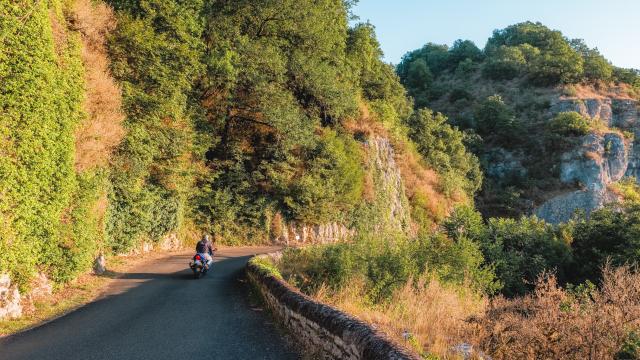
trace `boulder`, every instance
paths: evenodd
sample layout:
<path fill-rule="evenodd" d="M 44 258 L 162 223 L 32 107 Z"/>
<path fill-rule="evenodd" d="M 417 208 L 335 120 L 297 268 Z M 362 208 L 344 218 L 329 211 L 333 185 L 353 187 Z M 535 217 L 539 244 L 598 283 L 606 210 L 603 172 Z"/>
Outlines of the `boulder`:
<path fill-rule="evenodd" d="M 11 284 L 11 280 L 8 274 L 0 274 L 0 319 L 13 319 L 21 316 L 23 309 L 21 303 L 21 296 L 16 286 Z"/>
<path fill-rule="evenodd" d="M 619 200 L 618 196 L 614 193 L 606 189 L 589 189 L 585 190 L 580 190 L 557 196 L 549 200 L 534 210 L 534 214 L 539 218 L 544 220 L 549 223 L 556 224 L 569 221 L 577 211 L 583 211 L 587 217 L 595 210 L 601 208 L 608 203 L 615 202 Z"/>
<path fill-rule="evenodd" d="M 101 254 L 95 259 L 94 264 L 94 273 L 99 275 L 103 274 L 106 270 L 106 260 L 104 255 L 102 254 Z"/>

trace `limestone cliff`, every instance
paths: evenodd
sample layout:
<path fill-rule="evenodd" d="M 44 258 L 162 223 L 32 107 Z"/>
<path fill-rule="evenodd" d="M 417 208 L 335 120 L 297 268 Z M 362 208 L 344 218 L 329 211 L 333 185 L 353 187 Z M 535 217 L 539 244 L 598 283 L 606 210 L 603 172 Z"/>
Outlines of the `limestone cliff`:
<path fill-rule="evenodd" d="M 363 144 L 366 156 L 366 169 L 369 179 L 371 179 L 372 193 L 368 202 L 362 209 L 369 214 L 360 215 L 373 231 L 388 230 L 409 233 L 411 223 L 410 210 L 400 170 L 395 161 L 395 152 L 388 138 L 373 136 Z M 354 228 L 344 223 L 332 222 L 323 224 L 311 225 L 292 222 L 278 227 L 272 232 L 272 237 L 275 242 L 289 245 L 322 244 L 348 240 L 356 234 Z"/>
<path fill-rule="evenodd" d="M 552 116 L 560 112 L 575 111 L 604 125 L 611 130 L 601 130 L 584 136 L 577 147 L 563 154 L 561 158 L 560 171 L 560 181 L 565 184 L 576 184 L 579 190 L 558 195 L 543 203 L 534 210 L 534 215 L 553 223 L 567 221 L 576 210 L 581 210 L 588 214 L 608 203 L 618 200 L 617 196 L 609 189 L 609 185 L 627 176 L 638 177 L 640 173 L 640 144 L 638 140 L 633 141 L 625 138 L 621 131 L 633 133 L 636 140 L 640 134 L 640 119 L 637 101 L 629 99 L 603 98 L 591 99 L 561 99 L 551 106 L 549 115 Z"/>

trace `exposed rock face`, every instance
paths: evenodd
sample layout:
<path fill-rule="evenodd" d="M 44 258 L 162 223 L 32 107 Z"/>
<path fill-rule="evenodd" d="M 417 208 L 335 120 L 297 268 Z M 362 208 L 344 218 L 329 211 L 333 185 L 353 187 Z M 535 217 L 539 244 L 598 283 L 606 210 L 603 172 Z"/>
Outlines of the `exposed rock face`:
<path fill-rule="evenodd" d="M 21 297 L 19 291 L 16 286 L 12 285 L 8 274 L 2 274 L 0 277 L 0 319 L 10 319 L 20 317 L 22 313 Z"/>
<path fill-rule="evenodd" d="M 560 100 L 552 105 L 551 110 L 552 116 L 560 112 L 575 111 L 582 115 L 593 119 L 598 118 L 605 122 L 609 127 L 616 127 L 624 129 L 633 129 L 639 126 L 638 122 L 639 114 L 637 101 L 629 99 L 572 99 Z"/>
<path fill-rule="evenodd" d="M 592 133 L 584 136 L 579 147 L 566 153 L 562 157 L 560 180 L 564 183 L 571 184 L 579 184 L 581 190 L 561 195 L 551 199 L 535 209 L 534 214 L 548 222 L 555 223 L 563 222 L 570 219 L 575 210 L 583 210 L 587 215 L 608 203 L 620 200 L 617 196 L 608 190 L 608 185 L 620 180 L 625 176 L 633 176 L 637 178 L 640 173 L 640 146 L 627 140 L 618 132 L 611 131 L 603 134 Z M 621 99 L 571 99 L 558 101 L 551 108 L 551 116 L 560 112 L 575 111 L 584 116 L 604 122 L 607 126 L 633 132 L 638 140 L 640 133 L 640 118 L 638 110 L 638 104 L 635 100 Z"/>
<path fill-rule="evenodd" d="M 623 136 L 617 133 L 611 132 L 603 135 L 595 134 L 589 134 L 585 136 L 582 141 L 582 146 L 575 150 L 564 154 L 562 158 L 560 180 L 565 183 L 569 183 L 578 182 L 590 190 L 602 190 L 609 184 L 620 180 L 626 173 L 628 162 L 628 145 Z"/>
<path fill-rule="evenodd" d="M 373 179 L 375 190 L 376 204 L 381 205 L 386 208 L 386 214 L 381 214 L 379 225 L 405 232 L 409 231 L 411 222 L 410 211 L 400 171 L 395 161 L 395 152 L 389 140 L 385 138 L 375 137 L 367 141 L 366 145 L 369 155 L 369 162 L 368 166 L 369 170 L 373 175 Z"/>
<path fill-rule="evenodd" d="M 182 244 L 176 233 L 171 233 L 167 235 L 160 241 L 160 248 L 164 250 L 176 250 L 181 248 Z"/>
<path fill-rule="evenodd" d="M 355 231 L 349 229 L 343 225 L 336 223 L 331 223 L 319 225 L 306 225 L 293 223 L 286 226 L 282 233 L 276 236 L 276 241 L 287 245 L 316 244 L 324 244 L 347 240 L 354 236 Z"/>
<path fill-rule="evenodd" d="M 503 148 L 496 148 L 487 154 L 488 164 L 486 168 L 486 175 L 501 182 L 508 178 L 517 177 L 523 177 L 527 175 L 527 169 L 523 167 L 521 160 L 522 156 L 516 156 L 511 152 Z"/>
<path fill-rule="evenodd" d="M 53 290 L 53 287 L 50 281 L 44 273 L 38 273 L 36 277 L 31 281 L 31 290 L 28 296 L 34 300 L 46 297 L 52 294 Z"/>
<path fill-rule="evenodd" d="M 606 189 L 598 189 L 594 190 L 579 190 L 555 197 L 541 205 L 534 212 L 537 217 L 554 224 L 569 221 L 577 211 L 583 211 L 588 215 L 593 211 L 600 208 L 606 204 L 617 201 L 618 199 L 617 195 Z"/>

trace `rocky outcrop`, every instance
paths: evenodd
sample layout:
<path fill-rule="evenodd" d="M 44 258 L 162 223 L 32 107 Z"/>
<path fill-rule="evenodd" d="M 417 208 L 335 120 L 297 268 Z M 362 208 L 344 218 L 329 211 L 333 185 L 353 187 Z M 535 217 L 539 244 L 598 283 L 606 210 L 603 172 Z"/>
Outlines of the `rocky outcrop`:
<path fill-rule="evenodd" d="M 292 223 L 285 226 L 281 233 L 275 236 L 276 242 L 287 245 L 322 244 L 332 243 L 341 241 L 345 241 L 351 238 L 355 235 L 355 231 L 347 228 L 346 226 L 334 222 L 332 223 L 317 225 L 308 225 Z"/>
<path fill-rule="evenodd" d="M 610 127 L 615 127 L 628 130 L 635 129 L 639 126 L 638 121 L 639 117 L 638 104 L 637 100 L 625 99 L 619 99 L 602 98 L 598 99 L 562 99 L 553 104 L 550 110 L 552 115 L 562 112 L 573 111 L 580 113 L 582 115 L 593 119 L 598 118 Z"/>
<path fill-rule="evenodd" d="M 564 183 L 572 183 L 577 182 L 588 189 L 595 190 L 602 190 L 609 184 L 620 180 L 626 173 L 629 160 L 629 145 L 621 134 L 614 132 L 610 132 L 602 135 L 593 133 L 583 137 L 581 146 L 573 151 L 565 153 L 562 157 L 560 180 Z"/>
<path fill-rule="evenodd" d="M 488 152 L 485 156 L 487 163 L 485 170 L 486 175 L 500 183 L 504 181 L 515 177 L 519 178 L 527 176 L 527 169 L 522 164 L 521 160 L 523 156 L 520 154 L 517 155 L 503 148 L 496 148 Z"/>
<path fill-rule="evenodd" d="M 545 203 L 537 208 L 534 213 L 537 217 L 543 219 L 548 222 L 555 224 L 568 221 L 578 212 L 583 211 L 587 216 L 593 211 L 602 207 L 607 204 L 618 200 L 618 196 L 612 192 L 606 189 L 598 189 L 596 190 L 579 190 L 555 197 Z"/>
<path fill-rule="evenodd" d="M 372 175 L 375 194 L 375 198 L 374 202 L 377 208 L 384 209 L 379 216 L 378 226 L 382 226 L 404 232 L 408 232 L 411 224 L 410 210 L 400 170 L 395 161 L 395 152 L 388 138 L 374 137 L 367 141 L 366 145 L 369 161 L 368 166 L 368 170 Z"/>
<path fill-rule="evenodd" d="M 93 269 L 95 274 L 99 275 L 103 274 L 106 270 L 106 260 L 105 255 L 101 254 L 94 260 L 94 264 Z"/>
<path fill-rule="evenodd" d="M 584 136 L 579 146 L 563 155 L 560 167 L 560 179 L 564 184 L 576 184 L 581 190 L 566 193 L 552 198 L 534 210 L 535 215 L 551 223 L 568 221 L 576 210 L 584 211 L 586 215 L 610 202 L 619 201 L 618 196 L 608 190 L 608 186 L 626 176 L 638 177 L 640 173 L 640 147 L 638 143 L 627 140 L 619 131 L 610 131 L 602 133 L 594 133 Z M 560 112 L 575 111 L 596 121 L 601 121 L 611 128 L 617 128 L 634 133 L 637 140 L 640 134 L 640 120 L 637 101 L 625 99 L 604 99 L 568 99 L 560 100 L 551 107 L 551 116 Z"/>
<path fill-rule="evenodd" d="M 23 309 L 21 303 L 21 296 L 16 286 L 11 283 L 11 280 L 8 274 L 0 274 L 0 319 L 13 319 L 21 316 Z"/>

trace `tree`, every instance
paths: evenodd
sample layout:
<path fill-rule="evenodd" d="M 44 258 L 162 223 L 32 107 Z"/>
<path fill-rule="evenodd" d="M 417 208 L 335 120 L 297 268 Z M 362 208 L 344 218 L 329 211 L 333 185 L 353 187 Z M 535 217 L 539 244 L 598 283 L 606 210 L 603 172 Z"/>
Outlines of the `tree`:
<path fill-rule="evenodd" d="M 607 82 L 612 80 L 613 76 L 613 67 L 600 53 L 597 48 L 591 50 L 582 39 L 573 39 L 571 42 L 571 46 L 582 56 L 584 63 L 584 76 L 587 80 L 592 82 L 599 81 Z"/>
<path fill-rule="evenodd" d="M 486 260 L 494 265 L 497 277 L 504 285 L 502 292 L 508 296 L 522 295 L 532 288 L 539 275 L 546 271 L 554 272 L 561 281 L 566 280 L 565 269 L 571 258 L 569 246 L 557 236 L 553 227 L 541 220 L 523 217 L 519 220 L 500 218 L 489 219 L 485 237 L 480 240 L 481 248 Z"/>
<path fill-rule="evenodd" d="M 419 109 L 408 120 L 408 125 L 410 129 L 410 138 L 416 143 L 418 150 L 429 164 L 445 177 L 450 177 L 461 182 L 462 187 L 470 197 L 480 188 L 482 178 L 478 158 L 466 150 L 463 142 L 464 134 L 456 128 L 449 125 L 445 116 L 440 113 L 434 113 L 428 109 Z"/>
<path fill-rule="evenodd" d="M 491 57 L 488 57 L 484 64 L 482 69 L 485 76 L 495 80 L 507 80 L 512 79 L 520 75 L 526 70 L 527 60 L 519 47 L 509 47 L 503 45 L 496 50 Z"/>
<path fill-rule="evenodd" d="M 494 95 L 489 97 L 476 106 L 474 113 L 475 126 L 479 134 L 493 137 L 497 137 L 501 141 L 507 144 L 515 140 L 517 129 L 516 119 L 513 113 L 505 103 L 500 95 Z"/>
<path fill-rule="evenodd" d="M 483 60 L 484 56 L 482 52 L 475 44 L 475 43 L 469 40 L 465 40 L 457 39 L 449 50 L 448 62 L 449 60 L 449 69 L 455 69 L 459 63 L 468 59 L 474 62 L 480 62 Z"/>

